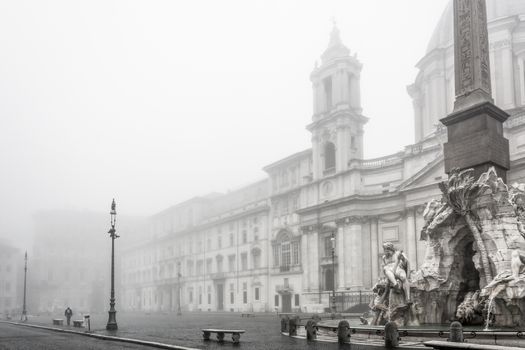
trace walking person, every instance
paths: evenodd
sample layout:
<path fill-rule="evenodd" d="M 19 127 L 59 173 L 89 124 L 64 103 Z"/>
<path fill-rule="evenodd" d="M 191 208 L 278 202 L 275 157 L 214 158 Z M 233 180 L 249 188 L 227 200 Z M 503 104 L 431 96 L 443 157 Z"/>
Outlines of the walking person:
<path fill-rule="evenodd" d="M 67 307 L 64 314 L 67 320 L 67 325 L 70 326 L 70 321 L 73 314 L 72 310 L 68 307 Z"/>

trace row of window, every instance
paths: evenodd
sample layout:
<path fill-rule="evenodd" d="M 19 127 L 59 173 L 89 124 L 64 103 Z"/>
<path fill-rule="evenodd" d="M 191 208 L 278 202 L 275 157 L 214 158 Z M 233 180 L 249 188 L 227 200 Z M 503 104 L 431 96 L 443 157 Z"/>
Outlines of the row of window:
<path fill-rule="evenodd" d="M 208 274 L 215 273 L 230 272 L 245 271 L 249 270 L 248 257 L 248 252 L 240 253 L 240 266 L 236 266 L 236 255 L 229 255 L 227 264 L 228 270 L 224 271 L 224 259 L 221 254 L 214 259 L 210 258 L 206 259 L 206 270 L 204 270 L 204 259 L 197 260 L 196 265 L 193 260 L 186 261 L 186 270 L 183 270 L 181 266 L 177 266 L 177 273 L 179 273 L 183 276 L 202 276 L 205 272 Z M 155 275 L 156 269 L 154 268 L 150 270 L 138 271 L 128 274 L 127 278 L 129 282 L 139 282 L 149 280 Z M 166 266 L 160 266 L 159 273 L 159 278 L 164 278 L 177 277 L 173 263 Z M 252 268 L 257 269 L 261 267 L 261 256 L 260 251 L 254 250 L 252 253 Z M 213 260 L 217 261 L 213 270 Z"/>
<path fill-rule="evenodd" d="M 234 285 L 235 284 L 231 283 L 229 293 L 229 301 L 231 305 L 235 304 L 235 292 Z M 243 284 L 242 298 L 243 296 L 243 304 L 248 304 L 248 291 L 247 284 L 245 281 Z M 207 291 L 207 303 L 209 306 L 212 302 L 212 290 L 211 286 L 208 286 Z M 260 287 L 254 287 L 254 301 L 260 301 Z M 188 290 L 188 300 L 191 305 L 194 302 L 193 297 L 193 289 L 191 286 Z M 200 285 L 198 296 L 198 304 L 201 305 L 203 304 L 203 297 L 202 288 Z"/>

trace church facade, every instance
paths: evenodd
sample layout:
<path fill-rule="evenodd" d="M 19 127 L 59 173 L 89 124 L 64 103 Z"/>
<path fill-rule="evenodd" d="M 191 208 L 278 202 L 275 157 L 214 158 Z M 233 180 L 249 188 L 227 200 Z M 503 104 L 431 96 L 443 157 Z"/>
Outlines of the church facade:
<path fill-rule="evenodd" d="M 373 159 L 363 159 L 363 128 L 369 118 L 364 116 L 360 100 L 360 73 L 363 66 L 343 43 L 337 28 L 332 31 L 328 47 L 321 56 L 322 62 L 311 74 L 314 107 L 312 119 L 307 128 L 311 134 L 312 147 L 268 165 L 264 169 L 268 176 L 263 180 L 228 194 L 211 194 L 181 203 L 151 217 L 146 241 L 126 249 L 121 258 L 121 307 L 126 309 L 157 310 L 222 311 L 316 311 L 328 307 L 331 291 L 336 290 L 336 306 L 340 312 L 350 305 L 349 297 L 365 294 L 381 274 L 382 242 L 391 242 L 408 256 L 410 269 L 420 265 L 425 257 L 425 243 L 419 234 L 424 224 L 422 213 L 428 200 L 441 196 L 436 183 L 444 180 L 443 145 L 447 136 L 439 121 L 453 110 L 454 93 L 452 4 L 445 11 L 430 41 L 426 55 L 417 65 L 419 72 L 415 82 L 407 88 L 413 101 L 416 142 L 393 154 Z M 525 181 L 525 4 L 517 0 L 487 0 L 493 95 L 496 104 L 511 115 L 505 125 L 504 134 L 509 139 L 511 163 L 508 182 Z"/>

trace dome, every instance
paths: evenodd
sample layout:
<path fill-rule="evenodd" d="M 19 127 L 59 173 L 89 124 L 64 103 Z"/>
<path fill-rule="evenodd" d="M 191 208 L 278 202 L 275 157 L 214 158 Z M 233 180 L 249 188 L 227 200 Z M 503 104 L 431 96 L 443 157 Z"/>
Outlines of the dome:
<path fill-rule="evenodd" d="M 436 27 L 433 32 L 426 51 L 427 54 L 435 49 L 450 47 L 453 43 L 453 1 L 450 1 L 443 13 Z M 525 0 L 486 0 L 487 8 L 487 20 L 489 22 L 502 17 L 507 17 L 525 13 Z"/>

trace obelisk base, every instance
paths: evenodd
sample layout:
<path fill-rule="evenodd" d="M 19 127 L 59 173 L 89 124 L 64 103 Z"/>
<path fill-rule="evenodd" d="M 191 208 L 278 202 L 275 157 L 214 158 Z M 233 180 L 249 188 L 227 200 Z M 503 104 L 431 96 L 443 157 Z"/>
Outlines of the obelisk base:
<path fill-rule="evenodd" d="M 452 168 L 466 169 L 473 168 L 475 178 L 487 171 L 490 166 L 494 166 L 498 175 L 506 183 L 506 172 L 510 167 L 509 146 L 508 141 L 503 135 L 503 122 L 510 116 L 491 102 L 487 101 L 453 113 L 442 119 L 441 122 L 447 127 L 448 141 L 444 146 L 445 172 L 448 174 Z"/>

